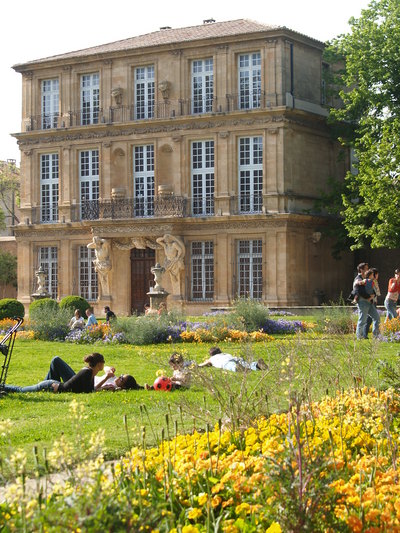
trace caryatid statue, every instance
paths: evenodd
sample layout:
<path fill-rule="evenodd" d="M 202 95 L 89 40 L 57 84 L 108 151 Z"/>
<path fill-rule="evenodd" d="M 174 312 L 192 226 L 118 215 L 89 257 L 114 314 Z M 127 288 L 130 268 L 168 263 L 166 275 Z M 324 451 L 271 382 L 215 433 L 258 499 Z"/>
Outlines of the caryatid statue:
<path fill-rule="evenodd" d="M 102 238 L 97 236 L 93 236 L 93 241 L 86 246 L 90 249 L 94 249 L 96 258 L 93 262 L 95 268 L 98 274 L 100 283 L 102 296 L 106 296 L 110 295 L 109 274 L 112 268 L 110 252 L 111 248 L 111 240 Z"/>
<path fill-rule="evenodd" d="M 165 255 L 164 268 L 170 275 L 173 287 L 173 291 L 176 295 L 180 293 L 180 285 L 181 273 L 184 269 L 185 246 L 182 240 L 178 237 L 173 236 L 170 234 L 165 234 L 164 236 L 156 239 L 156 242 L 163 247 Z"/>

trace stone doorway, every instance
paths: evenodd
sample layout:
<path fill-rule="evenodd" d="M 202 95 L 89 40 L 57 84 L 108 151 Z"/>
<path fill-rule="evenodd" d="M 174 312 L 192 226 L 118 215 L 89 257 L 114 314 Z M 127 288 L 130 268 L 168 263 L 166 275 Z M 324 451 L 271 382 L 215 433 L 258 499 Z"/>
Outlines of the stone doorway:
<path fill-rule="evenodd" d="M 144 308 L 145 304 L 149 304 L 149 298 L 147 294 L 154 281 L 154 277 L 150 270 L 155 264 L 155 250 L 149 248 L 141 249 L 133 248 L 130 255 L 131 263 L 131 310 L 132 314 L 136 313 L 140 314 L 144 313 Z"/>

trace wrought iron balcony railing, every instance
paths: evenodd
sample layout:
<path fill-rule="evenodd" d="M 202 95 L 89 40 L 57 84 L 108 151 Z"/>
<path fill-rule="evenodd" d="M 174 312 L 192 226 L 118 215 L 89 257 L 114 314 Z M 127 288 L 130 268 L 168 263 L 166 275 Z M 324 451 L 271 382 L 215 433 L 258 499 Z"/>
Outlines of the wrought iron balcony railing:
<path fill-rule="evenodd" d="M 257 214 L 262 213 L 263 205 L 263 198 L 261 193 L 256 194 L 242 194 L 238 196 L 231 197 L 230 202 L 230 213 L 234 215 L 249 214 Z"/>
<path fill-rule="evenodd" d="M 160 195 L 150 199 L 140 198 L 120 198 L 89 200 L 84 200 L 79 204 L 71 205 L 69 213 L 55 204 L 52 208 L 46 207 L 33 207 L 25 214 L 31 224 L 51 224 L 58 223 L 61 219 L 76 222 L 87 220 L 118 219 L 172 218 L 195 217 L 206 217 L 215 215 L 215 202 L 214 197 L 198 197 L 186 198 L 181 196 L 171 195 L 164 196 Z M 250 194 L 230 197 L 229 211 L 231 215 L 260 214 L 263 212 L 263 199 L 261 194 Z"/>
<path fill-rule="evenodd" d="M 252 92 L 247 90 L 239 94 L 228 94 L 221 98 L 213 97 L 214 98 L 166 100 L 145 106 L 147 107 L 133 105 L 125 106 L 114 106 L 106 108 L 97 108 L 90 113 L 86 110 L 71 111 L 61 114 L 57 113 L 33 115 L 25 120 L 25 131 L 31 131 L 68 128 L 79 126 L 87 126 L 101 124 L 125 123 L 146 120 L 165 119 L 186 116 L 197 116 L 206 114 L 227 113 L 237 111 L 248 111 L 258 109 L 265 109 L 277 105 L 277 94 L 270 95 L 262 91 Z"/>
<path fill-rule="evenodd" d="M 187 211 L 187 199 L 180 196 L 171 195 L 170 197 L 163 197 L 159 196 L 151 199 L 137 198 L 131 199 L 131 198 L 100 200 L 85 200 L 79 205 L 75 205 L 71 217 L 71 221 L 87 220 L 110 219 L 123 219 L 144 218 L 167 217 L 183 217 L 188 216 Z"/>

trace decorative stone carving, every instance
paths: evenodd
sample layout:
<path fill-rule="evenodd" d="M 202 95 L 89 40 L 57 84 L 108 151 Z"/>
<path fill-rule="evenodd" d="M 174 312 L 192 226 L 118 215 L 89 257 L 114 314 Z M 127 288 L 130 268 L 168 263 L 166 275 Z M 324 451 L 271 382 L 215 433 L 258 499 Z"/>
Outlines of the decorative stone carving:
<path fill-rule="evenodd" d="M 155 238 L 151 238 L 139 236 L 140 237 L 132 237 L 127 239 L 119 240 L 114 240 L 113 242 L 116 248 L 125 250 L 135 248 L 140 249 L 144 249 L 148 248 L 155 249 L 159 248 L 155 240 Z"/>
<path fill-rule="evenodd" d="M 90 249 L 94 249 L 95 251 L 96 258 L 93 262 L 95 268 L 99 276 L 99 279 L 103 298 L 110 295 L 109 274 L 112 268 L 110 252 L 111 248 L 111 240 L 102 238 L 97 236 L 93 236 L 93 241 L 86 246 Z"/>
<path fill-rule="evenodd" d="M 164 236 L 156 239 L 156 242 L 163 247 L 165 255 L 164 268 L 169 273 L 173 287 L 174 294 L 180 294 L 180 287 L 181 273 L 184 269 L 185 246 L 182 240 L 178 237 L 168 234 L 164 234 Z"/>
<path fill-rule="evenodd" d="M 40 266 L 38 270 L 35 273 L 37 280 L 37 287 L 36 292 L 31 296 L 36 300 L 45 298 L 50 297 L 50 295 L 45 287 L 46 283 L 46 274 L 42 266 Z"/>
<path fill-rule="evenodd" d="M 112 89 L 111 94 L 114 100 L 116 106 L 121 106 L 122 104 L 123 93 L 123 89 L 121 87 L 117 87 Z"/>
<path fill-rule="evenodd" d="M 169 100 L 171 86 L 171 82 L 167 81 L 168 80 L 163 80 L 158 83 L 158 88 L 161 93 L 164 100 L 164 101 Z"/>
<path fill-rule="evenodd" d="M 167 144 L 163 144 L 160 149 L 161 152 L 164 153 L 172 153 L 173 151 L 171 145 Z"/>

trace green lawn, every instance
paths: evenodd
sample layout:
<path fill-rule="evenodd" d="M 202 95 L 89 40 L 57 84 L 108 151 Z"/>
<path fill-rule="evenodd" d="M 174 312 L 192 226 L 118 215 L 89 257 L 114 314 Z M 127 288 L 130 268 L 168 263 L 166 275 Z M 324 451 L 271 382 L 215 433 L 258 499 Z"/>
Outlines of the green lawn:
<path fill-rule="evenodd" d="M 233 373 L 209 368 L 196 371 L 191 390 L 173 392 L 139 391 L 100 392 L 88 395 L 56 394 L 47 392 L 26 394 L 10 394 L 0 397 L 1 420 L 10 419 L 13 425 L 10 441 L 1 441 L 0 458 L 8 447 L 22 447 L 31 453 L 34 446 L 38 446 L 40 452 L 51 447 L 52 442 L 63 434 L 69 435 L 75 430 L 69 415 L 71 401 L 76 398 L 84 405 L 87 418 L 84 423 L 83 432 L 88 435 L 100 427 L 105 428 L 107 459 L 116 458 L 128 450 L 129 446 L 124 421 L 126 415 L 130 445 L 141 442 L 142 426 L 146 426 L 146 440 L 149 445 L 155 444 L 160 437 L 163 429 L 166 437 L 177 431 L 189 431 L 194 427 L 205 429 L 207 423 L 214 425 L 218 419 L 228 418 L 240 421 L 270 411 L 286 409 L 290 392 L 304 393 L 316 400 L 327 393 L 334 394 L 337 389 L 362 384 L 378 387 L 383 386 L 378 370 L 378 360 L 382 359 L 395 363 L 399 347 L 395 344 L 357 341 L 350 335 L 323 336 L 305 334 L 283 337 L 269 343 L 239 344 L 220 344 L 221 349 L 253 360 L 262 356 L 269 366 L 268 372 Z M 89 346 L 22 340 L 16 339 L 7 378 L 7 384 L 31 385 L 45 378 L 51 358 L 56 355 L 63 357 L 77 372 L 83 365 L 83 357 L 93 351 L 100 351 L 105 356 L 106 364 L 114 365 L 119 373 L 132 373 L 140 384 L 153 383 L 158 369 L 164 369 L 166 374 L 171 374 L 167 363 L 170 353 L 176 349 L 183 352 L 186 357 L 200 362 L 207 357 L 210 344 L 184 344 L 137 347 L 128 345 L 112 346 Z"/>

